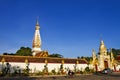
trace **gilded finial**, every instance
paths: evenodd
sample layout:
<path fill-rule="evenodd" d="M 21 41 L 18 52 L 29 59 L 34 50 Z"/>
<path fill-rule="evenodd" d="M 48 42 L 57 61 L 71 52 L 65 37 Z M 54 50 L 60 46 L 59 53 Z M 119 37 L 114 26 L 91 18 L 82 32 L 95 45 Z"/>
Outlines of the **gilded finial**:
<path fill-rule="evenodd" d="M 104 42 L 102 38 L 102 33 L 100 36 L 100 44 L 103 45 L 104 45 Z"/>
<path fill-rule="evenodd" d="M 2 58 L 1 62 L 4 64 L 5 60 L 5 58 Z"/>
<path fill-rule="evenodd" d="M 25 63 L 28 64 L 28 59 L 25 59 Z"/>
<path fill-rule="evenodd" d="M 36 26 L 39 26 L 38 20 L 39 18 L 38 16 L 36 19 Z"/>
<path fill-rule="evenodd" d="M 38 18 L 37 16 L 36 23 L 36 30 L 39 30 L 40 27 L 39 26 Z"/>
<path fill-rule="evenodd" d="M 64 60 L 62 60 L 62 64 L 64 64 Z"/>
<path fill-rule="evenodd" d="M 79 61 L 77 59 L 76 64 L 79 64 Z"/>
<path fill-rule="evenodd" d="M 45 64 L 49 63 L 48 62 L 46 58 L 45 60 Z"/>

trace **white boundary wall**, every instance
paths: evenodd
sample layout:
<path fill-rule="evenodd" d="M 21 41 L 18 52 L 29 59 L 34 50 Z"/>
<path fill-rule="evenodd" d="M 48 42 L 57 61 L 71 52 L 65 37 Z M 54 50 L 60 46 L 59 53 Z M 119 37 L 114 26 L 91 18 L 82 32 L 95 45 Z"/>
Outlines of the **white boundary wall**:
<path fill-rule="evenodd" d="M 29 69 L 30 69 L 32 73 L 39 71 L 42 71 L 43 70 L 45 65 L 47 64 L 43 63 L 29 63 Z M 27 67 L 26 63 L 14 62 L 9 62 L 11 70 L 12 73 L 14 70 L 22 69 L 20 70 L 26 69 L 26 65 Z M 60 69 L 61 63 L 48 63 L 47 65 L 49 73 L 50 72 L 53 70 L 58 71 Z M 63 64 L 63 68 L 66 72 L 66 69 L 74 70 L 74 68 L 75 64 Z M 77 64 L 76 67 L 78 69 L 84 71 L 84 70 L 87 66 L 87 64 Z M 2 69 L 2 64 L 0 61 L 0 66 L 1 64 L 0 69 L 1 71 Z M 3 66 L 4 68 L 6 65 L 6 61 Z"/>
<path fill-rule="evenodd" d="M 76 69 L 81 70 L 79 71 L 84 71 L 85 68 L 88 67 L 88 65 L 86 64 L 76 64 L 78 65 L 72 64 L 68 64 L 67 63 L 63 64 L 63 66 L 64 71 L 65 71 L 69 70 L 67 69 L 74 70 L 76 65 Z M 18 62 L 9 62 L 11 70 L 11 73 L 15 71 L 13 70 L 17 70 L 22 69 L 20 70 L 26 69 L 26 65 L 27 67 L 26 63 Z M 43 63 L 29 63 L 29 69 L 30 69 L 32 73 L 39 71 L 42 71 L 43 70 L 45 65 L 47 64 Z M 47 65 L 49 73 L 50 72 L 53 70 L 55 70 L 57 73 L 59 71 L 61 64 L 59 63 L 48 63 Z M 2 63 L 0 61 L 0 70 L 1 72 L 3 66 L 5 69 L 6 63 L 6 61 L 2 67 Z M 120 71 L 120 65 L 118 65 L 117 67 L 116 65 L 116 70 L 119 71 Z M 89 66 L 91 68 L 93 66 Z"/>
<path fill-rule="evenodd" d="M 120 71 L 120 66 L 119 64 L 116 68 L 117 71 Z"/>

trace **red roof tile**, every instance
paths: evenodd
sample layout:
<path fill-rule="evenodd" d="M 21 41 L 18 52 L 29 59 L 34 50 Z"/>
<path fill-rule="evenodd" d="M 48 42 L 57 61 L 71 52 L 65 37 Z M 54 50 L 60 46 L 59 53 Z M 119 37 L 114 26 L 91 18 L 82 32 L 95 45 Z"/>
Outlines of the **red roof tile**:
<path fill-rule="evenodd" d="M 65 62 L 63 63 L 76 64 L 77 60 L 79 64 L 87 64 L 87 61 L 79 59 L 78 61 L 78 59 L 64 58 L 57 58 L 45 57 L 39 58 L 41 57 L 26 56 L 15 56 L 5 55 L 7 56 L 2 55 L 1 57 L 0 55 L 0 60 L 1 62 L 4 57 L 5 62 L 25 62 L 26 58 L 28 61 L 28 62 L 33 63 L 45 63 L 45 61 L 46 59 L 48 63 L 62 63 L 63 60 Z"/>
<path fill-rule="evenodd" d="M 117 60 L 120 60 L 120 55 L 117 55 Z"/>

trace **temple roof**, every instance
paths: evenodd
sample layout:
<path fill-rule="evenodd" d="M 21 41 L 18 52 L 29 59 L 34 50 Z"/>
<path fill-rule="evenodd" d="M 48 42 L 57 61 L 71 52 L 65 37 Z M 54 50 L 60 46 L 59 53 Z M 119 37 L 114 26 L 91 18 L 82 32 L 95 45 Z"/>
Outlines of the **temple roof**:
<path fill-rule="evenodd" d="M 116 59 L 119 61 L 120 61 L 120 54 L 119 56 L 118 54 Z"/>
<path fill-rule="evenodd" d="M 87 61 L 82 59 L 78 59 L 64 58 L 56 58 L 46 57 L 40 58 L 40 57 L 26 56 L 14 56 L 6 55 L 2 55 L 0 56 L 0 60 L 1 62 L 3 58 L 5 62 L 23 62 L 24 63 L 27 58 L 28 62 L 33 63 L 45 63 L 45 61 L 46 59 L 48 63 L 61 63 L 64 59 L 64 63 L 65 63 L 68 64 L 66 63 L 72 64 L 76 64 L 77 61 L 79 65 L 80 64 L 87 64 Z"/>

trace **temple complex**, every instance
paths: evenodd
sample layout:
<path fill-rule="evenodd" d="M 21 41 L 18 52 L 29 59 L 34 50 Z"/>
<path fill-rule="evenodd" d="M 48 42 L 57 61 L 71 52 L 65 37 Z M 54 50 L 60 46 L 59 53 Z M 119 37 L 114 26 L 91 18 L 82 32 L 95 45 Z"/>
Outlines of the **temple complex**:
<path fill-rule="evenodd" d="M 88 68 L 93 69 L 96 71 L 101 71 L 106 68 L 109 68 L 115 70 L 113 71 L 117 71 L 120 70 L 120 65 L 115 62 L 117 62 L 114 58 L 112 51 L 112 49 L 108 52 L 103 40 L 101 40 L 99 48 L 99 51 L 97 55 L 95 51 L 93 48 L 92 55 L 92 61 L 90 61 L 90 65 L 85 59 L 71 58 L 58 58 L 48 57 L 49 53 L 48 51 L 45 51 L 41 49 L 42 41 L 41 42 L 40 31 L 40 26 L 38 20 L 36 20 L 36 23 L 34 36 L 32 44 L 32 55 L 34 56 L 21 56 L 5 55 L 0 55 L 0 71 L 2 71 L 7 68 L 9 68 L 11 73 L 14 73 L 14 71 L 19 70 L 23 71 L 27 69 L 29 69 L 31 73 L 35 73 L 40 71 L 46 73 L 53 71 L 53 70 L 57 72 L 63 73 L 67 73 L 68 69 L 74 71 L 84 71 L 86 67 L 90 67 Z M 120 60 L 119 56 L 118 59 Z"/>
<path fill-rule="evenodd" d="M 58 58 L 48 57 L 49 54 L 48 51 L 42 50 L 41 47 L 42 42 L 41 41 L 40 33 L 39 29 L 40 31 L 40 26 L 38 20 L 36 20 L 36 23 L 34 36 L 32 44 L 32 55 L 34 56 L 22 56 L 6 55 L 0 55 L 0 71 L 3 71 L 7 66 L 7 68 L 9 67 L 11 73 L 14 73 L 15 70 L 19 70 L 20 69 L 22 71 L 29 69 L 30 69 L 30 73 L 35 73 L 40 71 L 43 72 L 47 73 L 52 71 L 53 70 L 57 71 L 55 72 L 66 73 L 66 72 L 68 69 L 74 71 L 74 70 L 79 71 L 84 71 L 87 66 L 88 62 L 84 59 L 70 58 Z"/>
<path fill-rule="evenodd" d="M 96 53 L 94 49 L 93 49 L 92 53 L 92 57 L 93 59 L 91 63 L 91 64 L 94 68 L 96 71 L 100 71 L 106 68 L 109 68 L 113 70 L 116 70 L 116 63 L 112 52 L 112 48 L 110 51 L 111 52 L 108 52 L 103 40 L 101 40 L 99 48 L 98 56 Z"/>

